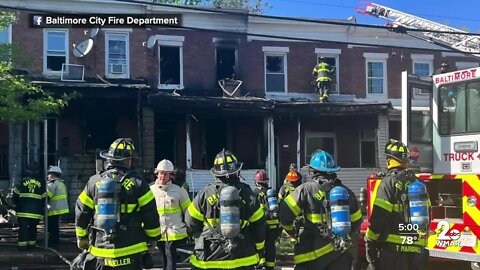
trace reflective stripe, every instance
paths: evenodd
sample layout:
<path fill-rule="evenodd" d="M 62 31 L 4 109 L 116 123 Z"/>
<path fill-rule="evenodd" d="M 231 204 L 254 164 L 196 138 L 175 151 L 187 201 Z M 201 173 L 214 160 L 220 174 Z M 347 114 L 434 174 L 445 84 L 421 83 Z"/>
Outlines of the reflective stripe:
<path fill-rule="evenodd" d="M 288 225 L 284 224 L 282 224 L 282 226 L 285 230 L 290 231 L 294 229 L 294 225 L 292 224 Z"/>
<path fill-rule="evenodd" d="M 47 194 L 48 197 L 51 198 L 52 198 L 54 194 L 52 192 L 48 191 Z"/>
<path fill-rule="evenodd" d="M 66 194 L 62 194 L 64 195 L 60 195 L 54 196 L 50 199 L 55 200 L 66 199 L 67 197 L 67 195 Z M 52 194 L 53 196 L 53 193 Z"/>
<path fill-rule="evenodd" d="M 316 214 L 312 213 L 313 214 L 306 214 L 305 217 L 313 223 L 316 224 L 321 222 L 321 219 L 320 214 Z"/>
<path fill-rule="evenodd" d="M 79 196 L 79 200 L 83 203 L 82 204 L 92 209 L 94 209 L 94 203 L 93 199 L 88 196 L 84 190 Z"/>
<path fill-rule="evenodd" d="M 148 190 L 144 195 L 139 198 L 138 197 L 138 202 L 139 208 L 143 207 L 144 206 L 153 200 L 155 200 L 155 198 L 151 190 Z"/>
<path fill-rule="evenodd" d="M 402 236 L 393 234 L 389 234 L 386 239 L 385 241 L 388 242 L 398 244 L 402 244 L 406 245 L 406 236 Z M 426 245 L 425 239 L 420 239 L 418 240 L 413 242 L 413 244 L 408 244 L 411 245 L 425 246 L 425 243 Z"/>
<path fill-rule="evenodd" d="M 158 207 L 157 210 L 158 213 L 161 214 L 171 214 L 175 213 L 180 212 L 183 210 L 179 207 L 170 207 L 172 208 L 166 207 Z"/>
<path fill-rule="evenodd" d="M 403 205 L 399 204 L 392 204 L 392 210 L 395 212 L 403 212 Z"/>
<path fill-rule="evenodd" d="M 64 214 L 69 213 L 69 209 L 64 209 L 60 210 L 50 211 L 48 213 L 48 216 L 60 215 Z"/>
<path fill-rule="evenodd" d="M 260 259 L 259 263 L 262 264 L 266 263 L 265 262 L 265 258 L 260 258 Z"/>
<path fill-rule="evenodd" d="M 125 247 L 114 249 L 98 248 L 94 246 L 90 246 L 88 251 L 93 255 L 95 256 L 107 258 L 114 258 L 121 257 L 133 254 L 140 253 L 147 250 L 147 246 L 146 242 L 142 242 L 137 244 Z"/>
<path fill-rule="evenodd" d="M 38 219 L 42 219 L 43 217 L 43 215 L 30 213 L 17 212 L 16 215 L 18 217 L 29 218 Z"/>
<path fill-rule="evenodd" d="M 76 236 L 79 237 L 84 237 L 88 235 L 88 231 L 87 229 L 83 229 L 79 227 L 76 227 L 75 232 L 76 232 Z"/>
<path fill-rule="evenodd" d="M 38 194 L 28 193 L 21 193 L 20 192 L 19 197 L 23 198 L 27 198 L 42 199 L 42 197 L 45 197 L 43 196 Z"/>
<path fill-rule="evenodd" d="M 14 188 L 13 191 L 14 193 L 19 194 L 20 194 L 20 191 L 16 188 Z"/>
<path fill-rule="evenodd" d="M 377 234 L 373 232 L 370 228 L 367 228 L 367 230 L 365 236 L 372 240 L 378 240 L 378 239 L 380 235 L 381 234 Z"/>
<path fill-rule="evenodd" d="M 266 261 L 266 266 L 269 267 L 275 267 L 276 263 L 274 262 L 272 262 Z"/>
<path fill-rule="evenodd" d="M 191 203 L 190 199 L 188 199 L 180 205 L 180 208 L 183 210 L 187 209 L 187 208 Z"/>
<path fill-rule="evenodd" d="M 378 206 L 389 212 L 392 212 L 393 208 L 393 205 L 389 202 L 380 198 L 377 197 L 375 200 L 374 205 Z"/>
<path fill-rule="evenodd" d="M 269 225 L 279 224 L 279 220 L 277 219 L 273 219 L 275 220 L 266 220 L 266 223 Z"/>
<path fill-rule="evenodd" d="M 210 224 L 210 226 L 215 227 L 218 224 L 220 224 L 220 218 L 215 218 L 217 219 L 211 218 L 207 219 L 205 219 L 203 223 L 204 226 L 209 226 L 208 224 Z M 240 221 L 242 229 L 250 224 L 251 223 L 246 220 L 242 220 L 242 218 Z"/>
<path fill-rule="evenodd" d="M 192 254 L 190 258 L 190 263 L 196 267 L 204 269 L 210 269 L 214 268 L 221 269 L 229 269 L 238 268 L 244 266 L 248 266 L 255 265 L 259 262 L 259 258 L 258 254 L 255 254 L 251 256 L 237 259 L 230 260 L 214 261 L 202 261 L 197 259 L 195 254 Z"/>
<path fill-rule="evenodd" d="M 29 246 L 30 245 L 35 245 L 36 244 L 36 240 L 32 240 L 34 241 L 29 241 L 27 242 Z"/>
<path fill-rule="evenodd" d="M 314 260 L 323 256 L 333 251 L 334 251 L 334 246 L 330 243 L 320 248 L 310 252 L 302 254 L 296 255 L 294 257 L 294 263 L 297 264 L 306 262 Z"/>
<path fill-rule="evenodd" d="M 296 216 L 300 215 L 301 211 L 301 209 L 300 208 L 291 195 L 289 195 L 285 198 L 285 202 L 287 205 L 291 210 L 295 216 Z"/>
<path fill-rule="evenodd" d="M 144 230 L 147 236 L 152 238 L 154 237 L 158 237 L 161 233 L 161 229 L 159 226 L 158 228 L 152 229 L 145 229 L 144 227 Z"/>
<path fill-rule="evenodd" d="M 256 249 L 259 250 L 263 249 L 265 245 L 265 241 L 260 242 L 255 244 L 256 245 Z"/>
<path fill-rule="evenodd" d="M 28 241 L 21 241 L 20 243 L 20 241 L 16 244 L 20 247 L 23 247 L 28 245 Z"/>
<path fill-rule="evenodd" d="M 354 222 L 362 218 L 362 214 L 360 209 L 359 208 L 356 212 L 350 215 L 351 222 Z"/>
<path fill-rule="evenodd" d="M 196 208 L 194 204 L 190 204 L 187 210 L 190 215 L 194 218 L 200 221 L 204 221 L 205 219 L 204 215 L 198 210 Z"/>
<path fill-rule="evenodd" d="M 138 204 L 121 204 L 121 213 L 132 213 L 137 205 Z M 98 205 L 95 205 L 95 212 L 98 213 Z M 136 210 L 139 211 L 139 209 Z"/>
<path fill-rule="evenodd" d="M 252 223 L 259 220 L 260 219 L 264 216 L 264 212 L 262 208 L 260 206 L 255 213 L 250 216 L 251 217 L 247 220 Z"/>
<path fill-rule="evenodd" d="M 162 235 L 160 241 L 174 241 L 183 239 L 187 237 L 189 235 L 186 233 L 181 233 L 179 234 L 174 234 Z"/>

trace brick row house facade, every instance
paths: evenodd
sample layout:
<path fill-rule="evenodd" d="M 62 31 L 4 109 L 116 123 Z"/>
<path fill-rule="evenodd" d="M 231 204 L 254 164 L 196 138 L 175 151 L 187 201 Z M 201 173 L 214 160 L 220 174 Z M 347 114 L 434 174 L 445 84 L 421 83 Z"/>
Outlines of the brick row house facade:
<path fill-rule="evenodd" d="M 27 162 L 43 161 L 44 143 L 44 122 L 47 126 L 48 164 L 60 162 L 73 201 L 91 174 L 95 173 L 99 149 L 106 149 L 116 137 L 132 137 L 141 158 L 137 165 L 140 170 L 150 170 L 163 158 L 171 159 L 177 167 L 186 169 L 187 181 L 194 193 L 213 180 L 210 171 L 215 154 L 225 148 L 231 150 L 244 164 L 243 178 L 251 184 L 257 169 L 266 168 L 274 186 L 279 187 L 288 170 L 289 164 L 295 162 L 304 167 L 315 149 L 322 148 L 332 153 L 342 169 L 338 175 L 357 193 L 369 174 L 384 166 L 383 149 L 388 137 L 400 138 L 400 126 L 401 70 L 428 76 L 443 60 L 455 65 L 479 66 L 471 57 L 442 52 L 434 45 L 386 30 L 251 17 L 246 14 L 225 14 L 202 10 L 191 10 L 146 4 L 88 0 L 64 1 L 59 5 L 50 0 L 28 2 L 28 10 L 19 10 L 19 22 L 4 31 L 7 41 L 19 45 L 32 60 L 28 72 L 35 84 L 56 94 L 75 91 L 80 94 L 58 116 L 50 116 L 42 123 L 13 123 L 0 125 L 0 184 L 5 190 L 13 179 L 19 179 Z M 89 28 L 30 28 L 30 13 L 46 12 L 107 13 L 147 14 L 152 13 L 182 13 L 184 26 L 210 30 L 195 30 L 164 28 L 100 28 L 98 32 Z M 335 68 L 331 102 L 320 104 L 312 85 L 312 68 L 323 55 Z M 87 55 L 78 58 L 73 54 L 74 46 L 91 37 L 94 46 Z M 227 95 L 219 87 L 219 79 L 242 83 L 232 98 Z M 293 40 L 285 37 L 309 38 L 317 41 Z M 15 3 L 15 7 L 22 7 L 21 2 L 5 0 L 6 4 Z M 419 92 L 419 104 L 426 101 Z M 406 48 L 389 47 L 401 44 Z M 373 43 L 379 46 L 366 46 Z"/>

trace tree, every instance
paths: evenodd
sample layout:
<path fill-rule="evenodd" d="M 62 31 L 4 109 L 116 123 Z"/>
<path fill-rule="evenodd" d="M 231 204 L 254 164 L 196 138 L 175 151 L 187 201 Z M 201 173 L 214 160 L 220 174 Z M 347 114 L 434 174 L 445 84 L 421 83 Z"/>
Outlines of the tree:
<path fill-rule="evenodd" d="M 61 97 L 56 97 L 36 86 L 31 84 L 26 75 L 22 75 L 17 71 L 21 68 L 27 67 L 29 62 L 17 45 L 12 44 L 0 44 L 0 122 L 4 122 L 32 120 L 39 120 L 50 114 L 57 114 L 67 103 L 74 95 L 64 95 Z M 16 23 L 17 17 L 15 13 L 2 11 L 0 14 L 0 30 L 4 29 L 10 25 Z"/>
<path fill-rule="evenodd" d="M 251 13 L 256 14 L 264 14 L 265 10 L 269 9 L 273 6 L 265 0 L 154 0 L 155 3 L 173 4 L 180 5 L 187 5 L 208 6 L 220 8 L 233 8 L 248 9 Z"/>

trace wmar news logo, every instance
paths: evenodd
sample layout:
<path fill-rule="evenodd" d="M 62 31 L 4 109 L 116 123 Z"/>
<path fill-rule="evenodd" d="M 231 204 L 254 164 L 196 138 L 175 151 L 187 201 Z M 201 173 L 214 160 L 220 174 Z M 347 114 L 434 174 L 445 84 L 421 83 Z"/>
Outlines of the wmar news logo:
<path fill-rule="evenodd" d="M 42 27 L 44 25 L 45 21 L 44 16 L 40 15 L 32 15 L 32 21 L 31 19 L 32 25 L 30 26 L 35 27 Z"/>

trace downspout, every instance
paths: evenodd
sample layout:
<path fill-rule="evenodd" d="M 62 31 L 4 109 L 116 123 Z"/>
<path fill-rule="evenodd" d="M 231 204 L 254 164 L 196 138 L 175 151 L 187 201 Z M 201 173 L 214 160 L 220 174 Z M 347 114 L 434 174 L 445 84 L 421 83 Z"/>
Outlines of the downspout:
<path fill-rule="evenodd" d="M 139 150 L 139 155 L 140 157 L 138 167 L 143 167 L 143 161 L 144 157 L 143 155 L 144 151 L 143 138 L 143 120 L 142 116 L 141 97 L 141 88 L 138 88 L 137 93 L 137 129 L 139 145 L 140 145 Z"/>

